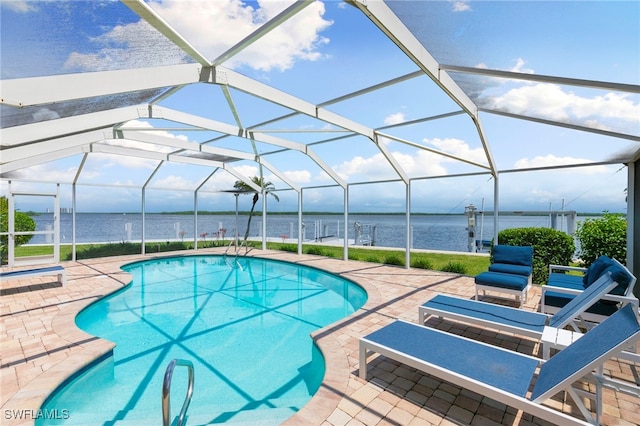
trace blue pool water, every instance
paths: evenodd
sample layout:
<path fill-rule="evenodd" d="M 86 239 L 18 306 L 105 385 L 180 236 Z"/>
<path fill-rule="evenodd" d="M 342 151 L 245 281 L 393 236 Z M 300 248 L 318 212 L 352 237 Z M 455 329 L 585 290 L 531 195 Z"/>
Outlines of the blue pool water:
<path fill-rule="evenodd" d="M 366 294 L 362 288 L 349 281 L 317 269 L 273 260 L 214 256 L 184 256 L 133 263 L 123 268 L 133 276 L 132 284 L 122 291 L 92 305 L 80 313 L 76 320 L 78 326 L 89 333 L 117 343 L 113 355 L 85 371 L 56 392 L 42 407 L 47 413 L 64 413 L 56 419 L 42 419 L 37 424 L 109 425 L 113 424 L 158 425 L 162 424 L 161 393 L 164 370 L 172 359 L 179 358 L 193 361 L 195 372 L 194 392 L 187 419 L 187 425 L 215 423 L 278 424 L 304 406 L 318 389 L 324 374 L 324 360 L 310 337 L 310 333 L 352 313 L 366 302 Z M 174 371 L 171 393 L 171 416 L 178 416 L 186 392 L 187 369 L 178 367 Z"/>

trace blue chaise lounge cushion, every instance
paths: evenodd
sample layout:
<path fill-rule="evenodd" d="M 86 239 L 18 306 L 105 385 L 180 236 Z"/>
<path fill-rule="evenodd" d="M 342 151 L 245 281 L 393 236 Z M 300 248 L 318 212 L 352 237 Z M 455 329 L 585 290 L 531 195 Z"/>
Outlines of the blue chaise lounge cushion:
<path fill-rule="evenodd" d="M 583 282 L 584 288 L 586 288 L 598 279 L 607 268 L 614 264 L 612 260 L 608 256 L 602 255 L 595 260 L 589 267 L 583 277 Z"/>
<path fill-rule="evenodd" d="M 619 284 L 609 293 L 615 295 L 624 295 L 626 292 L 631 279 L 627 272 L 619 265 L 615 263 L 612 259 L 604 255 L 597 258 L 589 267 L 583 278 L 584 289 L 594 282 L 605 272 L 610 272 L 613 280 Z"/>

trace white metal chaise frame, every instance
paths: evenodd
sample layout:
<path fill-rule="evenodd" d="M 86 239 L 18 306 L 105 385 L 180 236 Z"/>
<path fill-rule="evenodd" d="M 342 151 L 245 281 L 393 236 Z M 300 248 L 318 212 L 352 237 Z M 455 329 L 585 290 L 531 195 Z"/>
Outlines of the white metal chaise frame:
<path fill-rule="evenodd" d="M 602 386 L 619 389 L 613 381 L 601 375 L 603 362 L 617 355 L 640 338 L 640 324 L 631 306 L 626 305 L 582 337 L 547 361 L 435 329 L 400 320 L 395 321 L 359 340 L 359 376 L 366 380 L 368 354 L 374 352 L 456 385 L 472 391 L 556 424 L 599 424 L 602 410 Z M 542 403 L 560 391 L 566 391 L 572 398 L 587 421 L 568 415 Z M 572 388 L 572 383 L 590 375 L 596 385 L 596 392 L 592 394 Z M 596 412 L 595 418 L 586 407 L 580 397 L 588 397 L 595 400 Z M 505 387 L 513 389 L 519 387 L 518 393 L 501 388 L 505 378 L 509 378 Z M 478 357 L 482 357 L 483 365 L 477 367 Z M 512 380 L 519 381 L 516 385 L 510 385 Z M 455 363 L 455 371 L 451 366 Z"/>
<path fill-rule="evenodd" d="M 578 325 L 585 325 L 582 315 L 592 304 L 596 302 L 617 285 L 609 273 L 605 273 L 583 292 L 579 294 L 552 316 L 548 314 L 522 310 L 522 309 L 475 300 L 463 299 L 452 296 L 438 295 L 418 307 L 418 323 L 423 324 L 427 316 L 431 315 L 462 322 L 477 326 L 489 327 L 504 332 L 510 332 L 537 339 L 541 338 L 545 324 L 559 329 L 570 325 L 574 331 L 580 332 Z M 446 309 L 446 302 L 460 303 L 473 308 L 466 309 L 466 313 L 456 312 Z M 535 320 L 536 324 L 526 323 L 524 319 Z M 523 321 L 518 323 L 517 317 L 524 317 Z"/>

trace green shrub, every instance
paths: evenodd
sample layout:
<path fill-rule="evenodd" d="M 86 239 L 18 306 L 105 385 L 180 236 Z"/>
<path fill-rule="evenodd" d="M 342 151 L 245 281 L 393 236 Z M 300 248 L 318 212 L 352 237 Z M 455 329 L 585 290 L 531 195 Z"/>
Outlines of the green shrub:
<path fill-rule="evenodd" d="M 307 254 L 323 256 L 324 254 L 322 247 L 318 246 L 307 246 L 309 247 L 305 247 L 304 252 Z"/>
<path fill-rule="evenodd" d="M 466 274 L 467 270 L 464 264 L 460 262 L 449 261 L 446 265 L 444 265 L 441 269 L 441 271 L 446 272 L 462 274 Z"/>
<path fill-rule="evenodd" d="M 297 253 L 298 247 L 296 244 L 282 244 L 279 248 L 280 250 L 288 252 Z"/>
<path fill-rule="evenodd" d="M 624 215 L 605 212 L 602 217 L 586 219 L 578 224 L 576 232 L 580 247 L 579 252 L 579 256 L 583 265 L 587 267 L 598 257 L 602 255 L 606 255 L 619 261 L 623 264 L 626 264 L 627 233 L 627 222 Z"/>
<path fill-rule="evenodd" d="M 384 257 L 383 262 L 384 264 L 402 266 L 404 265 L 404 261 L 397 255 L 393 254 L 389 254 Z"/>
<path fill-rule="evenodd" d="M 428 260 L 423 258 L 418 258 L 420 259 L 415 259 L 411 264 L 412 267 L 417 268 L 432 270 L 434 268 L 433 267 L 432 263 Z"/>
<path fill-rule="evenodd" d="M 575 244 L 573 238 L 569 235 L 563 232 L 549 228 L 533 227 L 525 228 L 510 228 L 499 232 L 498 237 L 499 244 L 515 246 L 533 246 L 533 272 L 532 279 L 533 283 L 542 284 L 547 282 L 549 273 L 548 268 L 550 264 L 569 265 L 575 252 Z"/>

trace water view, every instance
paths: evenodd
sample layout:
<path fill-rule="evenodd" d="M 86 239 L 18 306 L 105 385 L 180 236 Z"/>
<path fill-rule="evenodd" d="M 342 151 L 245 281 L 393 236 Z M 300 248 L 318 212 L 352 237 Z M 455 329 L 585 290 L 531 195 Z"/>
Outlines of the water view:
<path fill-rule="evenodd" d="M 145 241 L 193 241 L 195 234 L 199 240 L 229 239 L 234 237 L 237 228 L 240 236 L 244 236 L 248 217 L 244 214 L 206 214 L 199 214 L 196 221 L 191 214 L 145 214 L 144 221 Z M 412 247 L 416 249 L 442 250 L 467 252 L 469 242 L 467 216 L 461 215 L 411 215 L 411 235 Z M 141 241 L 142 237 L 143 214 L 101 213 L 76 213 L 76 243 L 111 243 Z M 347 238 L 357 243 L 388 247 L 404 247 L 406 239 L 405 228 L 405 216 L 401 214 L 350 214 L 348 218 Z M 330 241 L 344 238 L 344 216 L 340 214 L 303 215 L 303 226 L 302 237 L 304 241 Z M 298 214 L 276 214 L 267 217 L 266 236 L 277 241 L 293 242 L 298 239 Z M 521 227 L 550 227 L 553 223 L 548 215 L 502 215 L 499 220 L 499 230 Z M 478 216 L 476 227 L 476 239 L 490 240 L 493 235 L 493 216 Z M 72 243 L 72 214 L 61 214 L 60 228 L 61 244 Z M 39 231 L 52 229 L 54 216 L 48 212 L 33 216 Z M 262 237 L 262 215 L 252 217 L 249 237 Z M 51 243 L 51 236 L 35 235 L 29 244 L 42 244 Z M 567 230 L 567 218 L 557 217 L 556 229 Z M 577 222 L 587 217 L 577 217 Z"/>

